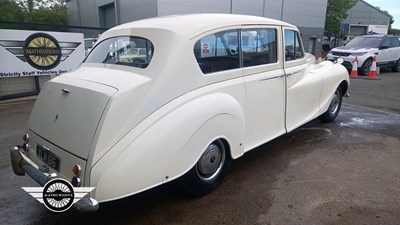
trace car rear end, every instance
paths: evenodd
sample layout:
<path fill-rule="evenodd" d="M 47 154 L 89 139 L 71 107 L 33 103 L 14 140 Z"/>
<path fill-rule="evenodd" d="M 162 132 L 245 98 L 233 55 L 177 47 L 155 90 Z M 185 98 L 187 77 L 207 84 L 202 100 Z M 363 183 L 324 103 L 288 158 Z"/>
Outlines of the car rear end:
<path fill-rule="evenodd" d="M 75 187 L 80 187 L 85 181 L 85 171 L 89 168 L 87 162 L 93 138 L 103 113 L 110 98 L 118 91 L 116 88 L 90 81 L 69 78 L 61 76 L 49 81 L 45 86 L 39 96 L 31 113 L 26 133 L 23 137 L 23 144 L 10 149 L 13 171 L 18 175 L 29 175 L 42 186 L 52 179 L 57 178 L 62 178 L 69 181 Z M 97 204 L 95 200 L 90 200 L 86 199 L 82 201 L 92 202 L 94 206 Z M 88 212 L 92 206 L 88 205 Z"/>

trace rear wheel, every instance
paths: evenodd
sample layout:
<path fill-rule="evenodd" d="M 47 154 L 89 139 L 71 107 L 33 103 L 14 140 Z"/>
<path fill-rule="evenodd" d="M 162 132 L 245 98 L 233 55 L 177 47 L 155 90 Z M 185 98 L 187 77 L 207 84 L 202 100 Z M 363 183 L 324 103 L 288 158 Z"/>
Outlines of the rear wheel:
<path fill-rule="evenodd" d="M 372 64 L 372 59 L 369 58 L 368 60 L 367 58 L 361 67 L 359 71 L 359 75 L 367 76 L 370 70 L 370 68 Z"/>
<path fill-rule="evenodd" d="M 334 120 L 337 116 L 340 110 L 342 102 L 342 96 L 343 96 L 341 87 L 338 87 L 336 91 L 335 92 L 328 109 L 325 113 L 320 116 L 319 118 L 321 121 L 322 122 L 326 123 L 334 121 Z"/>
<path fill-rule="evenodd" d="M 395 72 L 400 72 L 400 59 L 396 62 L 396 64 L 393 68 L 392 66 L 392 71 Z"/>
<path fill-rule="evenodd" d="M 231 158 L 227 148 L 222 140 L 218 139 L 209 145 L 193 168 L 180 179 L 178 184 L 181 190 L 190 195 L 198 197 L 206 194 L 217 187 L 222 181 L 229 169 L 231 161 Z"/>

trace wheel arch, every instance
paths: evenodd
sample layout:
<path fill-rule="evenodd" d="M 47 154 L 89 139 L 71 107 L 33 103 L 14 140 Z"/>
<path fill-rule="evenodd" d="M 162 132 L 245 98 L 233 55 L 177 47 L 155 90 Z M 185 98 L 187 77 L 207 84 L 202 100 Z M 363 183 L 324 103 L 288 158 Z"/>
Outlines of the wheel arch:
<path fill-rule="evenodd" d="M 342 97 L 347 93 L 349 86 L 349 82 L 347 80 L 343 80 L 339 85 L 338 87 L 340 87 L 342 91 Z"/>
<path fill-rule="evenodd" d="M 135 194 L 176 179 L 192 168 L 208 145 L 218 138 L 222 138 L 229 147 L 229 154 L 234 157 L 238 157 L 243 154 L 245 134 L 244 113 L 240 103 L 231 95 L 224 93 L 214 93 L 202 96 L 185 103 L 159 117 L 151 120 L 156 121 L 140 131 L 133 129 L 91 168 L 90 185 L 95 186 L 94 196 L 101 202 L 114 200 Z M 114 185 L 123 179 L 124 185 L 116 189 Z M 194 152 L 192 146 L 197 146 Z M 240 142 L 242 145 L 236 144 Z"/>
<path fill-rule="evenodd" d="M 219 114 L 209 120 L 200 128 L 197 131 L 183 147 L 171 162 L 170 165 L 166 171 L 165 176 L 169 179 L 162 181 L 165 183 L 183 176 L 194 167 L 202 155 L 209 145 L 217 140 L 221 140 L 226 150 L 227 157 L 231 159 L 236 159 L 243 155 L 244 151 L 245 138 L 244 129 L 244 125 L 229 114 Z M 226 124 L 229 124 L 230 129 L 226 130 Z"/>
<path fill-rule="evenodd" d="M 342 97 L 346 94 L 350 86 L 350 80 L 349 75 L 346 69 L 341 65 L 337 64 L 333 64 L 333 65 L 329 67 L 327 66 L 324 70 L 324 74 L 323 78 L 324 80 L 323 89 L 321 93 L 320 102 L 320 111 L 318 116 L 326 112 L 333 97 L 333 95 L 338 87 L 341 87 L 342 91 Z"/>

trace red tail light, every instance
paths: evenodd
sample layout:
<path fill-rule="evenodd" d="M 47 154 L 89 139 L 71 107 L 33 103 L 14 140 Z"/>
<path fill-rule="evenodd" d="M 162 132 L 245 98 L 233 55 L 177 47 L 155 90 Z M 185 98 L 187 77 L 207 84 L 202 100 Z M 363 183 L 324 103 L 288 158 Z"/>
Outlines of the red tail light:
<path fill-rule="evenodd" d="M 72 171 L 75 176 L 79 176 L 80 175 L 81 167 L 79 165 L 75 165 L 72 170 Z"/>
<path fill-rule="evenodd" d="M 80 187 L 81 183 L 80 178 L 74 176 L 71 181 L 72 186 L 75 187 Z"/>
<path fill-rule="evenodd" d="M 22 148 L 24 151 L 28 151 L 29 149 L 29 145 L 26 143 L 25 142 L 22 146 Z"/>
<path fill-rule="evenodd" d="M 74 175 L 71 181 L 71 184 L 75 187 L 80 187 L 81 183 L 81 181 L 79 177 L 81 172 L 81 166 L 77 165 L 74 165 L 72 169 L 72 171 Z"/>
<path fill-rule="evenodd" d="M 25 143 L 29 143 L 29 136 L 30 135 L 26 134 L 22 137 L 22 139 Z"/>

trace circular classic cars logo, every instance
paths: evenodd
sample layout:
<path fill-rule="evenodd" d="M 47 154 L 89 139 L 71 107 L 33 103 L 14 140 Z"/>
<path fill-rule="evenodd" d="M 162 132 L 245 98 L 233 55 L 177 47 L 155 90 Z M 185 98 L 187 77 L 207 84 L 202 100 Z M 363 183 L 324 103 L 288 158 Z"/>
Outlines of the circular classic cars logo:
<path fill-rule="evenodd" d="M 75 197 L 74 190 L 71 184 L 67 181 L 63 179 L 54 179 L 46 183 L 46 184 L 43 189 L 43 200 L 46 207 L 50 210 L 56 212 L 62 212 L 68 210 L 72 205 Z"/>
<path fill-rule="evenodd" d="M 56 39 L 48 34 L 44 33 L 36 33 L 31 35 L 26 39 L 24 47 L 24 55 L 28 63 L 33 67 L 37 69 L 43 70 L 47 70 L 51 69 L 55 67 L 60 63 L 61 57 L 61 48 Z"/>

